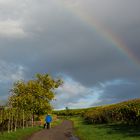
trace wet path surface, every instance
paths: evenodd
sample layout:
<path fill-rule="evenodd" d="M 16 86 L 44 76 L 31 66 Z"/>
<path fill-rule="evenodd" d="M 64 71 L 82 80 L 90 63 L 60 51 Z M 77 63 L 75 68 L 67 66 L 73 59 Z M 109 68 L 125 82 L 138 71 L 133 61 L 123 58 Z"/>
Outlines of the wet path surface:
<path fill-rule="evenodd" d="M 34 134 L 26 140 L 80 140 L 72 135 L 73 125 L 71 121 L 66 120 L 64 121 L 59 125 L 53 128 L 49 129 L 50 130 L 45 129 Z"/>

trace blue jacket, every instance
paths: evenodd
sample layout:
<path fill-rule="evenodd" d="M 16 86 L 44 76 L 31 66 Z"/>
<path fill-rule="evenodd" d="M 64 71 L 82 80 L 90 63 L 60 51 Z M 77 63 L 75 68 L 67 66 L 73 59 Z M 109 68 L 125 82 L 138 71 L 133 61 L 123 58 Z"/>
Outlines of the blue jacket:
<path fill-rule="evenodd" d="M 47 123 L 53 122 L 52 121 L 52 117 L 49 115 L 47 115 L 45 120 L 46 122 Z"/>

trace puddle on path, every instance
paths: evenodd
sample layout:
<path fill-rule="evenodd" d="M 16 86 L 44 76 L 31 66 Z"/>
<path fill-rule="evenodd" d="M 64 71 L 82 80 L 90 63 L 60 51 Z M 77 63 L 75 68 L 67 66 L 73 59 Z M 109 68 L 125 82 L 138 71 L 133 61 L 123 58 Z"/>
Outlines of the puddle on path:
<path fill-rule="evenodd" d="M 74 136 L 73 136 L 68 139 L 70 140 L 78 140 L 80 139 Z"/>

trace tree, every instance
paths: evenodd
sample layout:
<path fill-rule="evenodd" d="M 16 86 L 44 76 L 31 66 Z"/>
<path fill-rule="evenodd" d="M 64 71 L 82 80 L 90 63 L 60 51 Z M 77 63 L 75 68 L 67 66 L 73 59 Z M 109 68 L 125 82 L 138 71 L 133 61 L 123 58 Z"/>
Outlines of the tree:
<path fill-rule="evenodd" d="M 22 110 L 23 114 L 23 127 L 24 129 L 24 124 L 25 112 L 31 112 L 32 116 L 32 121 L 34 120 L 34 116 L 35 114 L 39 116 L 40 115 L 52 110 L 52 107 L 50 103 L 54 98 L 55 96 L 55 89 L 59 87 L 63 83 L 62 80 L 58 79 L 53 79 L 50 75 L 46 74 L 37 74 L 34 80 L 30 80 L 26 82 L 22 81 L 20 81 L 16 82 L 11 90 L 11 95 L 9 99 L 9 106 L 14 108 Z"/>

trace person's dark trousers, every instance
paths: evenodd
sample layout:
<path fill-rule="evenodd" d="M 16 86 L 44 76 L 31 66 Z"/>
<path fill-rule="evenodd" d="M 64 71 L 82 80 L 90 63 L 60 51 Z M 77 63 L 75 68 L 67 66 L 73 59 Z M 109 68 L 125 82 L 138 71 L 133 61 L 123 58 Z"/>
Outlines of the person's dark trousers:
<path fill-rule="evenodd" d="M 50 129 L 50 123 L 47 122 L 47 129 Z"/>
<path fill-rule="evenodd" d="M 44 130 L 46 127 L 46 122 L 44 125 Z"/>

